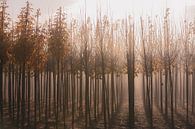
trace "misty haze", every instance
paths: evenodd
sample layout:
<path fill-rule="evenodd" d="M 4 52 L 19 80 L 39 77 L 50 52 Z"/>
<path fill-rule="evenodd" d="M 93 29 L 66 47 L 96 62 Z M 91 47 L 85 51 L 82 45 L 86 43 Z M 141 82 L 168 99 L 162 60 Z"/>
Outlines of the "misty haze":
<path fill-rule="evenodd" d="M 27 0 L 0 0 L 0 129 L 195 129 L 195 0 Z"/>

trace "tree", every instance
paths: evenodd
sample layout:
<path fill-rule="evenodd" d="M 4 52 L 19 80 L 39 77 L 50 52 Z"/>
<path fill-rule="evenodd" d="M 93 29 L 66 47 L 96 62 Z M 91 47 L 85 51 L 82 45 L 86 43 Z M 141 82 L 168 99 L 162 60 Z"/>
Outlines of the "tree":
<path fill-rule="evenodd" d="M 126 37 L 126 42 L 127 52 L 126 50 L 127 58 L 126 56 L 127 60 L 127 64 L 128 78 L 128 93 L 129 99 L 128 97 L 129 101 L 129 125 L 130 129 L 136 128 L 135 127 L 135 110 L 134 112 L 135 105 L 134 98 L 135 100 L 134 95 L 135 97 L 134 92 L 134 83 L 135 65 L 134 67 L 135 63 L 135 59 L 134 50 L 135 40 L 134 29 L 134 25 L 133 21 L 130 20 L 133 20 L 129 17 L 128 21 L 126 21 L 126 31 L 125 35 Z"/>
<path fill-rule="evenodd" d="M 1 117 L 0 119 L 3 124 L 3 68 L 5 64 L 8 60 L 8 50 L 10 46 L 9 42 L 8 31 L 9 19 L 7 11 L 6 13 L 7 6 L 8 8 L 6 1 L 1 1 L 0 10 L 0 111 Z"/>
<path fill-rule="evenodd" d="M 21 112 L 22 118 L 21 122 L 22 128 L 24 128 L 25 114 L 26 110 L 25 105 L 25 90 L 26 92 L 25 85 L 25 81 L 26 79 L 25 74 L 27 65 L 30 60 L 34 50 L 33 34 L 34 18 L 32 14 L 33 9 L 32 8 L 30 3 L 28 2 L 27 2 L 25 7 L 22 8 L 19 17 L 18 15 L 19 21 L 17 22 L 16 33 L 17 31 L 17 36 L 16 43 L 13 48 L 13 54 L 16 62 L 18 63 L 21 70 L 19 74 L 22 76 L 22 86 L 18 85 L 18 95 L 20 95 L 20 91 L 19 93 L 20 88 L 22 89 L 21 106 Z M 20 110 L 20 100 L 18 97 L 18 110 Z M 18 121 L 19 119 L 19 111 L 18 113 Z"/>
<path fill-rule="evenodd" d="M 56 126 L 58 129 L 58 124 L 59 106 L 59 93 L 61 80 L 60 77 L 60 71 L 61 67 L 60 64 L 64 56 L 67 54 L 68 50 L 68 35 L 66 22 L 65 13 L 63 13 L 63 11 L 61 7 L 57 10 L 54 20 L 54 22 L 51 29 L 49 41 L 48 47 L 48 51 L 51 56 L 53 61 L 56 62 L 57 72 L 57 86 L 56 84 L 54 80 L 54 86 L 53 84 L 54 90 L 54 109 L 58 111 L 56 111 Z M 55 65 L 53 71 L 54 79 L 55 81 L 55 75 L 56 77 L 55 70 Z M 57 95 L 56 93 L 55 94 L 56 88 L 57 87 Z M 56 98 L 56 94 L 57 96 Z M 57 103 L 56 102 L 57 99 Z M 57 108 L 56 106 L 57 105 Z"/>

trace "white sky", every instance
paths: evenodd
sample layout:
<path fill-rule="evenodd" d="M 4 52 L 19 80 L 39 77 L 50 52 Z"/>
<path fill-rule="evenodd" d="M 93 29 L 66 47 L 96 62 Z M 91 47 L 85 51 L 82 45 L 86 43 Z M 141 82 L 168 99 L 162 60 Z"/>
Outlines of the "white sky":
<path fill-rule="evenodd" d="M 106 14 L 116 19 L 117 18 L 123 18 L 129 14 L 134 16 L 135 17 L 142 15 L 143 16 L 148 16 L 161 15 L 163 14 L 166 7 L 172 8 L 171 9 L 171 13 L 174 18 L 180 18 L 185 15 L 183 15 L 186 8 L 184 7 L 194 5 L 195 7 L 195 0 L 86 0 L 87 11 L 87 15 L 94 18 L 96 16 L 97 8 L 101 7 L 103 14 Z M 54 13 L 55 13 L 56 9 L 61 6 L 66 10 L 69 16 L 74 17 L 79 17 L 83 15 L 85 4 L 85 0 L 29 0 L 30 3 L 32 3 L 34 9 L 40 8 L 41 10 L 42 15 L 42 19 L 46 19 Z M 10 14 L 13 19 L 17 19 L 16 18 L 19 13 L 21 7 L 25 6 L 25 4 L 26 0 L 6 0 L 8 1 L 9 11 Z"/>

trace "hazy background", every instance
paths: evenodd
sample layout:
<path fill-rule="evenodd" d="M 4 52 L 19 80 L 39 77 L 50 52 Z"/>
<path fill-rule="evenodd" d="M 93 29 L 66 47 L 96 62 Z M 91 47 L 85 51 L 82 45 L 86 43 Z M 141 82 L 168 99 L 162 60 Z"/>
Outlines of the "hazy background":
<path fill-rule="evenodd" d="M 195 9 L 195 0 L 86 0 L 86 9 L 87 15 L 92 17 L 96 17 L 96 14 L 97 10 L 101 10 L 103 13 L 108 15 L 114 18 L 120 18 L 125 17 L 129 14 L 133 15 L 134 16 L 147 15 L 151 16 L 156 15 L 163 15 L 164 11 L 167 7 L 171 8 L 171 13 L 172 15 L 175 19 L 187 17 L 194 15 Z M 70 17 L 80 17 L 84 14 L 85 0 L 28 0 L 32 4 L 34 9 L 40 8 L 41 10 L 42 15 L 41 16 L 42 20 L 48 19 L 57 9 L 58 7 L 62 6 L 69 16 Z M 10 16 L 15 20 L 20 11 L 21 7 L 25 6 L 25 3 L 27 0 L 7 0 L 8 2 Z M 184 12 L 188 12 L 187 15 L 184 15 Z"/>

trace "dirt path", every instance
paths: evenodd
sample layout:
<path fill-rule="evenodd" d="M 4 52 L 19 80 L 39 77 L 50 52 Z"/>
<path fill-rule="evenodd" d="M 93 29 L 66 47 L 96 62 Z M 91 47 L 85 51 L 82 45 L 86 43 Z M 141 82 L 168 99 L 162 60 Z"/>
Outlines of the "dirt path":
<path fill-rule="evenodd" d="M 117 113 L 116 111 L 116 115 L 114 115 L 112 123 L 110 128 L 113 129 L 127 129 L 128 125 L 128 104 L 129 103 L 126 102 L 122 103 L 122 104 L 119 109 Z"/>

